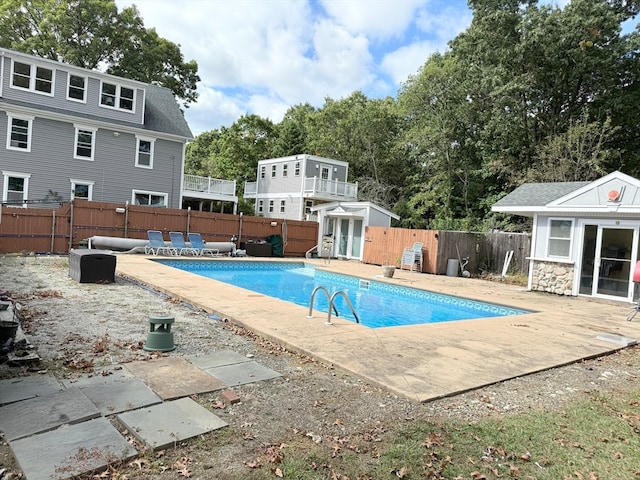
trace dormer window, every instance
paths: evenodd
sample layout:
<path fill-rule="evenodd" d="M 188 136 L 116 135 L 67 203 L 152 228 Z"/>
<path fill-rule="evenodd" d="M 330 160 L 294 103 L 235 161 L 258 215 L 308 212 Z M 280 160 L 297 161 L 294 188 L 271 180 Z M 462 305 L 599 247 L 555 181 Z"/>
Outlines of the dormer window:
<path fill-rule="evenodd" d="M 130 111 L 134 111 L 134 91 L 133 89 L 110 83 L 102 83 L 101 96 L 100 102 L 101 106 Z"/>
<path fill-rule="evenodd" d="M 23 89 L 50 95 L 53 95 L 53 70 L 46 68 L 29 64 L 14 61 L 12 65 L 12 87 Z"/>
<path fill-rule="evenodd" d="M 85 102 L 86 84 L 86 78 L 80 76 L 69 74 L 68 79 L 68 83 L 67 98 L 70 100 Z"/>

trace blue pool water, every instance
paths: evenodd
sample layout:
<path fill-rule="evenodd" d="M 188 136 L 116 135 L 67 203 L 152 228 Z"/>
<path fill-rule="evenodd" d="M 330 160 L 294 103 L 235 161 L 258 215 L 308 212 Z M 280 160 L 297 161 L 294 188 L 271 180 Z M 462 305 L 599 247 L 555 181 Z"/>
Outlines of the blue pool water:
<path fill-rule="evenodd" d="M 183 261 L 161 260 L 163 264 L 300 305 L 308 307 L 312 293 L 317 286 L 325 286 L 331 295 L 337 291 L 345 291 L 357 314 L 361 324 L 373 328 L 419 324 L 526 314 L 531 312 L 495 304 L 480 302 L 459 297 L 444 295 L 422 290 L 318 270 L 307 266 L 303 263 L 206 261 Z M 355 321 L 350 309 L 342 297 L 337 296 L 335 302 L 340 317 Z M 315 295 L 314 309 L 327 313 L 329 302 L 327 296 L 320 291 Z"/>

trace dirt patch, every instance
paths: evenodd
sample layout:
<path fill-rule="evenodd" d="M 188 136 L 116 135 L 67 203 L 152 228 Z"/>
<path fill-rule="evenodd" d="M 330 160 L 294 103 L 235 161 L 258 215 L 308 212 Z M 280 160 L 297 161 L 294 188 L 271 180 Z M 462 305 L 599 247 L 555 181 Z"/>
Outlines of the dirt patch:
<path fill-rule="evenodd" d="M 0 257 L 0 290 L 5 290 L 24 307 L 22 329 L 42 360 L 37 364 L 21 367 L 0 365 L 0 378 L 49 372 L 61 379 L 98 374 L 107 367 L 157 355 L 143 350 L 150 315 L 160 312 L 176 317 L 173 329 L 178 348 L 168 355 L 183 356 L 218 350 L 231 350 L 249 357 L 283 375 L 276 379 L 244 385 L 233 389 L 241 401 L 231 405 L 225 402 L 220 392 L 198 396 L 196 400 L 228 423 L 228 427 L 209 436 L 182 443 L 160 454 L 151 452 L 118 470 L 128 472 L 126 478 L 177 478 L 187 471 L 192 478 L 231 479 L 259 478 L 277 463 L 280 445 L 292 442 L 325 446 L 329 451 L 339 442 L 354 438 L 373 440 L 393 425 L 418 419 L 441 419 L 454 418 L 472 421 L 489 416 L 507 415 L 537 409 L 558 409 L 589 392 L 640 388 L 640 356 L 634 347 L 615 354 L 519 378 L 451 397 L 423 404 L 412 402 L 259 337 L 240 327 L 118 277 L 114 284 L 81 284 L 70 278 L 67 257 Z M 19 471 L 5 442 L 0 447 L 0 470 L 6 469 L 5 478 L 16 478 Z"/>

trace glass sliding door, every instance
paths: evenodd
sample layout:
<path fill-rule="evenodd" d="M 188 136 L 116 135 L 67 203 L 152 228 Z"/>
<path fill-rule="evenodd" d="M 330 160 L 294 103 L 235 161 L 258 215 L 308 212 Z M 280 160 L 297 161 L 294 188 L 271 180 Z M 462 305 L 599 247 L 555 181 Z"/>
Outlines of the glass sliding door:
<path fill-rule="evenodd" d="M 631 294 L 632 259 L 635 229 L 623 228 L 613 228 L 600 226 L 598 233 L 596 255 L 594 273 L 594 295 L 629 298 Z"/>

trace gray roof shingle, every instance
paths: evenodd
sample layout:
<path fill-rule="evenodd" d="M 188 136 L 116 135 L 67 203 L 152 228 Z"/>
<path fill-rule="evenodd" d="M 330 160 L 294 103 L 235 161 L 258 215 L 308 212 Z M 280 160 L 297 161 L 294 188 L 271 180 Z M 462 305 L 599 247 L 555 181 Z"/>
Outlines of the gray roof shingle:
<path fill-rule="evenodd" d="M 560 182 L 538 183 L 531 183 L 523 184 L 494 204 L 494 208 L 507 207 L 541 207 L 583 187 L 591 182 L 584 181 L 582 182 Z"/>

